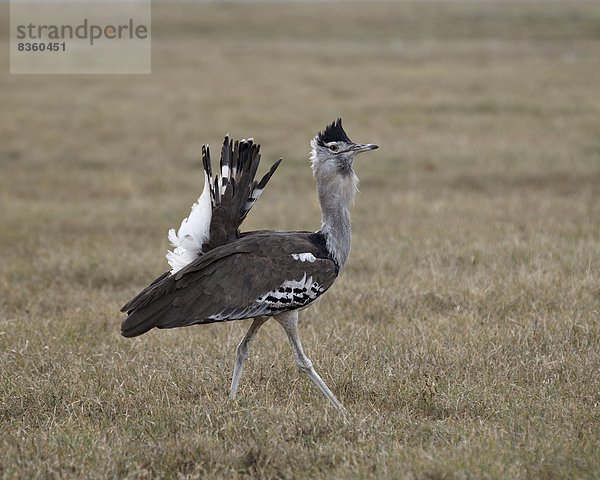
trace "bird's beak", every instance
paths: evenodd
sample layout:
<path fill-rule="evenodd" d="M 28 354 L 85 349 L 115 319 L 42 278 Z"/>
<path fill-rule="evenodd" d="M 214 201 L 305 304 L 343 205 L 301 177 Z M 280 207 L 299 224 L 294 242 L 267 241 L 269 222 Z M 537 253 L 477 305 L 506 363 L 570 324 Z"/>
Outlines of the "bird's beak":
<path fill-rule="evenodd" d="M 379 146 L 375 144 L 354 144 L 351 149 L 353 152 L 358 153 L 374 150 L 379 148 Z"/>

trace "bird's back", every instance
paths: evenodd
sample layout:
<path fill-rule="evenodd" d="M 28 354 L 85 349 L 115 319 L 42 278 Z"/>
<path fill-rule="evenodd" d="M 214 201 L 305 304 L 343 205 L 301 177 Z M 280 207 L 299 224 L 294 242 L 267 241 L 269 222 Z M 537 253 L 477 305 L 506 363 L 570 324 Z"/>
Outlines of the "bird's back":
<path fill-rule="evenodd" d="M 321 233 L 260 231 L 248 233 L 233 241 L 212 249 L 175 274 L 164 274 L 122 308 L 129 314 L 122 325 L 122 334 L 127 337 L 137 336 L 153 328 L 170 328 L 198 324 L 275 315 L 284 311 L 302 308 L 313 302 L 332 285 L 338 273 L 337 266 L 329 254 L 324 237 Z"/>

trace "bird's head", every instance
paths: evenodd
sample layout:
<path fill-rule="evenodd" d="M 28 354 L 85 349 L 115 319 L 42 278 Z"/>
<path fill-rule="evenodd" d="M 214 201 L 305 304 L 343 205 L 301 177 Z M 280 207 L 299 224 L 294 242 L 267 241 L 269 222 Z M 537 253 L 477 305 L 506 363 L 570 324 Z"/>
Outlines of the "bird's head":
<path fill-rule="evenodd" d="M 311 162 L 313 170 L 316 174 L 322 174 L 329 175 L 334 174 L 347 175 L 353 172 L 352 167 L 355 156 L 360 153 L 372 150 L 377 149 L 379 145 L 373 144 L 359 144 L 351 141 L 342 126 L 342 120 L 339 118 L 315 136 L 311 142 Z"/>

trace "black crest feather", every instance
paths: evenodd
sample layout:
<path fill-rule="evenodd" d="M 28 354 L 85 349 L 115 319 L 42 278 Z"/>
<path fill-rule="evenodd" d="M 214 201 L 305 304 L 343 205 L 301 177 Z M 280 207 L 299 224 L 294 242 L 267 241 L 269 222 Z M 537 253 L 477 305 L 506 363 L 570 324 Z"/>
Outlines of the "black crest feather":
<path fill-rule="evenodd" d="M 323 146 L 330 142 L 337 142 L 341 141 L 351 143 L 351 141 L 344 130 L 342 126 L 342 119 L 338 117 L 338 119 L 326 127 L 323 131 L 318 133 L 317 138 L 319 144 Z"/>

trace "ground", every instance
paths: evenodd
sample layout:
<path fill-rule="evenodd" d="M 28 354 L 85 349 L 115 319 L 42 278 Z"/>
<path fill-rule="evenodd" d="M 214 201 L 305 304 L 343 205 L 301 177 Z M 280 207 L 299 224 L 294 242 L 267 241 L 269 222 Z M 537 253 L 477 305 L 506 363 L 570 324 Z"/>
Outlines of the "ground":
<path fill-rule="evenodd" d="M 121 76 L 0 76 L 0 147 L 0 473 L 3 478 L 600 478 L 600 4 L 596 2 L 469 2 L 236 3 L 153 3 L 153 74 Z M 226 401 L 236 345 L 249 325 L 248 321 L 149 333 L 131 341 L 120 336 L 121 305 L 166 269 L 167 229 L 178 224 L 202 188 L 200 148 L 205 141 L 218 146 L 224 134 L 253 137 L 263 145 L 264 166 L 282 155 L 285 160 L 245 223 L 246 228 L 318 229 L 320 214 L 308 161 L 310 137 L 340 115 L 352 140 L 378 143 L 382 148 L 358 159 L 354 167 L 362 182 L 353 212 L 354 244 L 346 271 L 319 303 L 302 313 L 301 336 L 314 365 L 350 412 L 346 424 L 295 365 L 283 331 L 274 321 L 267 323 L 257 338 L 235 402 Z M 1 70 L 8 72 L 8 49 L 0 57 Z"/>

